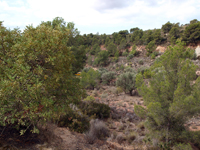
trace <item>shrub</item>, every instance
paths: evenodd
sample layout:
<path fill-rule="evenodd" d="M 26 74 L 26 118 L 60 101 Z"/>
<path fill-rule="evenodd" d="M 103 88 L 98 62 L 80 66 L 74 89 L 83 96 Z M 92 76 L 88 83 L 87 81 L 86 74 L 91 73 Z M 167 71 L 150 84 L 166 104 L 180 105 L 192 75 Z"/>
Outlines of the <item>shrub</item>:
<path fill-rule="evenodd" d="M 119 144 L 120 144 L 124 141 L 126 140 L 125 136 L 122 136 L 124 135 L 120 133 L 120 134 L 117 135 L 116 139 Z"/>
<path fill-rule="evenodd" d="M 85 137 L 87 141 L 91 144 L 93 144 L 96 139 L 104 139 L 104 138 L 109 136 L 110 133 L 109 130 L 103 122 L 97 119 L 93 120 L 93 118 L 90 122 L 90 130 L 87 132 Z"/>
<path fill-rule="evenodd" d="M 95 101 L 95 98 L 92 96 L 88 96 L 82 101 Z"/>
<path fill-rule="evenodd" d="M 104 84 L 110 85 L 110 83 L 113 79 L 117 78 L 115 76 L 116 73 L 114 72 L 107 72 L 103 74 L 102 75 L 101 77 Z"/>
<path fill-rule="evenodd" d="M 129 60 L 133 58 L 134 56 L 134 55 L 129 53 L 128 57 L 127 55 L 127 60 Z"/>
<path fill-rule="evenodd" d="M 89 121 L 90 121 L 88 116 L 83 114 L 79 111 L 80 112 L 77 112 L 73 110 L 68 110 L 64 116 L 61 116 L 59 120 L 58 121 L 58 126 L 61 127 L 68 127 L 70 130 L 82 133 L 83 132 L 87 131 L 89 128 Z"/>
<path fill-rule="evenodd" d="M 155 50 L 156 46 L 154 41 L 151 41 L 151 43 L 150 41 L 146 47 L 147 52 L 147 56 L 148 56 Z"/>
<path fill-rule="evenodd" d="M 132 95 L 132 90 L 136 89 L 135 88 L 135 80 L 136 74 L 131 72 L 129 72 L 121 74 L 117 80 L 116 85 L 122 88 L 124 91 L 125 92 L 129 91 L 130 95 Z"/>
<path fill-rule="evenodd" d="M 96 118 L 108 118 L 110 115 L 110 107 L 107 105 L 102 103 L 98 103 L 91 101 L 89 102 L 80 102 L 79 107 L 83 112 L 89 116 L 96 116 Z"/>
<path fill-rule="evenodd" d="M 105 51 L 100 51 L 95 59 L 94 64 L 94 65 L 99 66 L 105 66 L 109 64 L 109 53 L 108 52 L 104 50 Z"/>
<path fill-rule="evenodd" d="M 108 46 L 107 48 L 109 56 L 114 56 L 117 50 L 117 46 L 113 43 L 111 42 Z"/>
<path fill-rule="evenodd" d="M 182 143 L 178 144 L 174 146 L 173 146 L 172 150 L 193 150 L 193 149 L 189 143 L 187 144 L 180 144 Z"/>
<path fill-rule="evenodd" d="M 92 68 L 90 67 L 84 67 L 82 71 L 82 72 L 86 72 L 86 73 Z"/>
<path fill-rule="evenodd" d="M 133 143 L 131 142 L 134 141 L 136 139 L 137 135 L 137 133 L 133 131 L 133 132 L 130 133 L 127 137 L 128 138 L 126 138 L 129 143 Z"/>
<path fill-rule="evenodd" d="M 0 69 L 0 106 L 1 110 L 0 115 L 0 126 L 7 126 L 16 123 L 16 127 L 19 126 L 24 125 L 28 127 L 34 126 L 32 132 L 37 133 L 40 131 L 35 127 L 39 121 L 45 123 L 51 119 L 55 119 L 61 114 L 68 110 L 68 106 L 71 102 L 76 103 L 81 100 L 82 92 L 81 86 L 79 84 L 79 79 L 76 78 L 72 72 L 72 66 L 75 61 L 75 57 L 72 53 L 68 45 L 69 39 L 72 30 L 76 31 L 76 29 L 68 29 L 64 24 L 62 18 L 60 23 L 54 24 L 54 27 L 43 23 L 36 27 L 31 26 L 27 26 L 22 33 L 19 29 L 9 30 L 2 26 L 2 22 L 0 22 L 0 40 L 1 44 L 0 49 L 0 58 L 1 62 Z M 19 134 L 24 134 L 26 130 L 21 130 Z"/>
<path fill-rule="evenodd" d="M 124 72 L 131 72 L 136 73 L 136 71 L 132 68 L 129 66 L 126 68 L 125 68 Z"/>
<path fill-rule="evenodd" d="M 88 56 L 88 61 L 87 59 L 88 64 L 92 66 L 93 65 L 92 56 L 90 56 L 92 55 Z"/>
<path fill-rule="evenodd" d="M 145 117 L 146 119 L 146 112 L 145 108 L 141 107 L 143 106 L 135 105 L 134 108 L 134 110 L 137 116 L 139 116 L 139 117 L 144 119 Z"/>
<path fill-rule="evenodd" d="M 80 85 L 81 83 L 82 87 L 89 89 L 94 89 L 95 86 L 96 88 L 99 76 L 99 72 L 94 70 L 95 69 L 90 68 L 88 72 L 87 73 L 83 71 L 80 76 L 81 76 L 80 81 Z"/>
<path fill-rule="evenodd" d="M 125 52 L 122 53 L 122 56 L 126 56 L 127 57 L 129 53 L 125 51 Z"/>
<path fill-rule="evenodd" d="M 117 87 L 115 91 L 116 96 L 117 95 L 123 92 L 123 89 L 121 87 Z"/>
<path fill-rule="evenodd" d="M 142 59 L 140 59 L 139 62 L 140 65 L 143 65 L 144 63 Z"/>

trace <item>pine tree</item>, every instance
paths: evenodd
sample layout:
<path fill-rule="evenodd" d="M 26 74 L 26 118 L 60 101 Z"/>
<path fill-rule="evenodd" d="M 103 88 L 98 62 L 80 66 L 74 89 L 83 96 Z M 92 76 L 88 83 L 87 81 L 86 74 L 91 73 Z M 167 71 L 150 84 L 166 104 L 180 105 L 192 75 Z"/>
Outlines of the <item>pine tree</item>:
<path fill-rule="evenodd" d="M 200 84 L 200 78 L 197 79 L 195 84 L 191 84 L 191 81 L 195 79 L 195 72 L 197 67 L 192 63 L 190 59 L 192 56 L 192 51 L 185 48 L 185 44 L 179 41 L 178 45 L 173 47 L 169 47 L 167 51 L 160 57 L 159 61 L 156 61 L 154 65 L 151 67 L 152 73 L 152 77 L 148 85 L 144 84 L 143 77 L 141 74 L 137 75 L 136 80 L 136 85 L 138 88 L 139 94 L 142 95 L 146 106 L 146 108 L 140 107 L 136 107 L 138 114 L 142 114 L 142 117 L 146 116 L 146 126 L 150 132 L 150 137 L 157 139 L 161 142 L 161 141 L 165 141 L 168 145 L 171 141 L 171 145 L 172 144 L 176 143 L 186 129 L 184 125 L 189 118 L 193 116 L 200 111 L 200 90 L 199 92 Z"/>

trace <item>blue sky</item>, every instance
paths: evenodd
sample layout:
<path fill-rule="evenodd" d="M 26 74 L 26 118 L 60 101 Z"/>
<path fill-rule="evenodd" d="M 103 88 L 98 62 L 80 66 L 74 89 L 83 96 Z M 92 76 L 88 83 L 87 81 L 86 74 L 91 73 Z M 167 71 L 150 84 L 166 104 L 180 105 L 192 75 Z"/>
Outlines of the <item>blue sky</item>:
<path fill-rule="evenodd" d="M 196 19 L 200 20 L 200 0 L 0 0 L 0 21 L 4 21 L 4 26 L 12 29 L 18 27 L 22 30 L 28 25 L 32 24 L 33 26 L 37 26 L 43 21 L 52 21 L 56 17 L 62 17 L 67 22 L 75 22 L 75 27 L 79 30 L 81 34 L 87 34 L 91 33 L 96 34 L 98 31 L 100 35 L 104 33 L 109 34 L 123 30 L 129 30 L 134 27 L 138 27 L 144 30 L 150 29 L 159 28 L 168 21 L 172 23 L 177 23 L 184 24 L 189 23 L 190 20 Z"/>

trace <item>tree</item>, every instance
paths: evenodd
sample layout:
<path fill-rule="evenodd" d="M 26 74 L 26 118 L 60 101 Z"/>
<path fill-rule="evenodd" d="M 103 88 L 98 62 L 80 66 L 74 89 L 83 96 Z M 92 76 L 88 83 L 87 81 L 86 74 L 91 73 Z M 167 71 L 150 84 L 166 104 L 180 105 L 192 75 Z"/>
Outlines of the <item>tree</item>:
<path fill-rule="evenodd" d="M 168 21 L 166 24 L 162 25 L 162 29 L 164 33 L 168 33 L 171 29 L 173 26 L 173 24 Z"/>
<path fill-rule="evenodd" d="M 104 51 L 100 51 L 97 56 L 97 57 L 94 61 L 94 65 L 100 66 L 104 66 L 108 65 L 109 61 L 109 53 L 107 51 L 103 50 Z"/>
<path fill-rule="evenodd" d="M 148 56 L 155 50 L 156 46 L 154 41 L 151 41 L 146 47 L 147 52 L 147 56 Z"/>
<path fill-rule="evenodd" d="M 98 73 L 100 72 L 93 70 L 95 69 L 90 68 L 88 72 L 83 71 L 81 74 L 81 77 L 80 81 L 81 85 L 85 88 L 95 90 L 93 89 L 97 86 L 97 82 L 100 74 Z"/>
<path fill-rule="evenodd" d="M 72 63 L 74 62 L 74 58 L 67 44 L 69 36 L 69 30 L 63 28 L 59 26 L 53 28 L 49 26 L 42 24 L 35 28 L 31 26 L 26 27 L 22 34 L 17 29 L 11 30 L 7 30 L 1 23 L 0 30 L 1 39 L 0 41 L 1 45 L 0 49 L 0 86 L 0 97 L 1 101 L 0 106 L 1 110 L 0 117 L 0 125 L 7 126 L 5 125 L 17 123 L 16 124 L 18 128 L 22 125 L 33 126 L 32 132 L 38 133 L 36 125 L 39 121 L 44 123 L 48 120 L 53 119 L 58 119 L 60 115 L 63 115 L 69 108 L 69 103 L 78 103 L 81 99 L 82 91 L 79 84 L 79 79 L 75 78 L 71 71 Z M 21 130 L 22 135 L 26 130 Z"/>
<path fill-rule="evenodd" d="M 176 40 L 180 37 L 180 31 L 178 27 L 172 27 L 172 28 L 169 33 L 170 42 L 174 44 L 175 44 Z"/>
<path fill-rule="evenodd" d="M 187 42 L 188 43 L 192 43 L 196 44 L 200 39 L 200 22 L 195 23 L 189 25 L 189 27 L 188 25 L 184 31 L 183 36 L 183 40 Z"/>
<path fill-rule="evenodd" d="M 126 48 L 126 40 L 124 39 L 122 39 L 120 43 L 119 48 L 121 50 Z"/>
<path fill-rule="evenodd" d="M 162 40 L 163 40 L 161 36 L 161 29 L 154 29 L 154 32 L 152 34 L 153 39 L 155 42 L 155 44 L 161 44 Z"/>
<path fill-rule="evenodd" d="M 189 82 L 195 79 L 195 72 L 197 67 L 190 61 L 192 54 L 191 50 L 185 48 L 185 44 L 179 41 L 178 45 L 173 47 L 169 47 L 167 51 L 160 57 L 160 60 L 155 62 L 151 68 L 152 72 L 152 77 L 148 85 L 144 84 L 143 78 L 141 74 L 137 75 L 136 80 L 136 85 L 138 88 L 139 94 L 143 96 L 144 102 L 147 108 L 141 108 L 137 107 L 137 112 L 140 112 L 138 109 L 141 109 L 141 112 L 144 116 L 146 116 L 146 126 L 150 133 L 150 138 L 157 139 L 160 143 L 164 142 L 169 146 L 175 145 L 178 140 L 182 139 L 182 135 L 187 129 L 183 126 L 189 118 L 193 116 L 200 111 L 199 105 L 200 103 L 200 94 L 199 90 L 200 84 L 200 78 L 197 79 L 194 85 Z M 144 115 L 145 111 L 147 113 Z M 173 145 L 169 145 L 170 143 Z"/>
<path fill-rule="evenodd" d="M 117 80 L 116 83 L 116 85 L 122 88 L 125 93 L 128 92 L 129 92 L 132 97 L 132 90 L 136 89 L 135 84 L 136 73 L 132 72 L 127 72 L 122 74 L 121 74 Z"/>
<path fill-rule="evenodd" d="M 108 52 L 110 56 L 114 56 L 114 54 L 115 54 L 117 50 L 117 46 L 113 43 L 112 42 L 110 43 L 109 44 L 107 48 Z"/>

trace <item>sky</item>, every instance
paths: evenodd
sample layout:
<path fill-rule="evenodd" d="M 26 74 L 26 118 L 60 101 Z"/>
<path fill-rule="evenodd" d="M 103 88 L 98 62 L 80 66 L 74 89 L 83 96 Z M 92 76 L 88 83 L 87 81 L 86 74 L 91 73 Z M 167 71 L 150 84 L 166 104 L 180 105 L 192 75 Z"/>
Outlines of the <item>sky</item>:
<path fill-rule="evenodd" d="M 0 0 L 0 21 L 3 21 L 3 25 L 8 28 L 12 29 L 18 27 L 22 32 L 27 25 L 32 25 L 35 27 L 43 21 L 52 21 L 56 17 L 61 17 L 67 22 L 73 22 L 80 32 L 81 35 L 90 33 L 97 34 L 111 34 L 114 32 L 118 32 L 121 30 L 130 30 L 131 28 L 138 27 L 141 29 L 146 30 L 150 29 L 161 28 L 163 24 L 167 23 L 167 22 L 184 24 L 189 23 L 191 20 L 196 19 L 200 21 L 200 0 Z"/>

